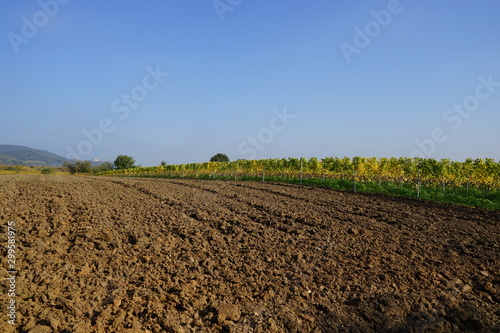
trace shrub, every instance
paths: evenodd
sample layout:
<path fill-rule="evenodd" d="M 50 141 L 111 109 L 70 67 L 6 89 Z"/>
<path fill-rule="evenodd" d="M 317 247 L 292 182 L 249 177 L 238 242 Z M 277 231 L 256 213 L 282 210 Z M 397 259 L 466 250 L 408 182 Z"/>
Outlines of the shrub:
<path fill-rule="evenodd" d="M 44 168 L 41 170 L 41 174 L 52 174 L 54 173 L 54 169 L 52 168 L 50 168 L 46 167 L 48 168 Z"/>

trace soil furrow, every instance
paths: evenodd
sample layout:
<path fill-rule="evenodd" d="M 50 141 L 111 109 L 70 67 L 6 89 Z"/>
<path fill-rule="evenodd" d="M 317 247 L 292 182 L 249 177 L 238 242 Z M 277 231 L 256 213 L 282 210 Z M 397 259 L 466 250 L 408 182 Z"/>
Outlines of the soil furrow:
<path fill-rule="evenodd" d="M 16 223 L 16 268 L 17 332 L 426 332 L 494 331 L 499 328 L 500 302 L 499 260 L 500 242 L 500 213 L 375 195 L 366 195 L 298 185 L 185 180 L 56 176 L 0 176 L 0 220 L 5 227 L 10 220 Z M 10 332 L 14 327 L 2 321 L 0 331 Z M 8 293 L 3 293 L 0 302 L 9 302 Z"/>

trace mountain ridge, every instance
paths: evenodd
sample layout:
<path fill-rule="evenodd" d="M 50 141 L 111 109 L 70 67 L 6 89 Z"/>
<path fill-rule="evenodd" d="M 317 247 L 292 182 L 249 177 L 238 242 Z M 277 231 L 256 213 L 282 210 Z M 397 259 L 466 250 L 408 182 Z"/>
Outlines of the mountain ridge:
<path fill-rule="evenodd" d="M 0 144 L 0 165 L 17 165 L 40 166 L 49 166 L 60 167 L 67 159 L 61 156 L 46 150 L 42 150 L 20 145 L 14 145 Z"/>

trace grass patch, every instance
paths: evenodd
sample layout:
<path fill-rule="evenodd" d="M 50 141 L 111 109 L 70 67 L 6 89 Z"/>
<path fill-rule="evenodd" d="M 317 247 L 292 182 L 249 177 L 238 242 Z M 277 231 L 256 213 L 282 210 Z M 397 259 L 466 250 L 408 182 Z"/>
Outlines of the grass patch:
<path fill-rule="evenodd" d="M 452 204 L 481 208 L 492 210 L 500 210 L 500 191 L 489 191 L 479 188 L 451 187 L 433 186 L 424 184 L 420 186 L 419 192 L 416 184 L 408 183 L 380 182 L 358 182 L 354 183 L 352 180 L 338 179 L 304 178 L 269 176 L 265 176 L 263 181 L 268 182 L 299 184 L 306 185 L 328 187 L 340 190 L 379 194 L 383 194 L 393 196 L 399 196 Z M 168 178 L 173 178 L 180 179 L 184 178 L 210 180 L 235 180 L 234 175 L 201 174 L 194 176 L 187 176 L 171 174 L 133 174 L 131 175 L 118 175 L 116 176 L 129 177 Z M 250 176 L 236 176 L 237 181 L 248 181 L 263 182 L 262 175 Z"/>

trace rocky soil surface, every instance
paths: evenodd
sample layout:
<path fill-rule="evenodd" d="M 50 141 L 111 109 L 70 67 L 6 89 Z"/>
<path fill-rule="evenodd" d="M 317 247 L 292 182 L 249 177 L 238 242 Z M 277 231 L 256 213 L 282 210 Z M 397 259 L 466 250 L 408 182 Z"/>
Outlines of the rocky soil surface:
<path fill-rule="evenodd" d="M 500 212 L 495 212 L 386 196 L 342 192 L 330 189 L 285 184 L 159 179 L 141 179 L 40 175 L 30 176 L 0 176 L 0 212 L 2 251 L 1 332 L 393 332 L 500 332 Z M 15 222 L 15 297 L 9 297 L 8 240 L 8 222 Z M 6 306 L 14 298 L 16 302 L 16 325 L 9 325 Z"/>

